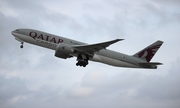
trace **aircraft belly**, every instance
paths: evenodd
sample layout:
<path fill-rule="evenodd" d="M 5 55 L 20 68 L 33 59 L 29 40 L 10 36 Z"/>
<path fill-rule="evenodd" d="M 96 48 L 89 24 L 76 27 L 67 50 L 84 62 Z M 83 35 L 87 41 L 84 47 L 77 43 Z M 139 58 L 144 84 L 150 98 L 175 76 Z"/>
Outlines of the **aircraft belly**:
<path fill-rule="evenodd" d="M 99 55 L 98 55 L 100 59 L 101 57 L 101 61 L 98 61 L 109 65 L 110 65 L 118 67 L 126 67 L 135 68 L 139 68 L 139 66 L 133 64 L 127 63 L 127 62 L 114 59 L 107 57 Z"/>

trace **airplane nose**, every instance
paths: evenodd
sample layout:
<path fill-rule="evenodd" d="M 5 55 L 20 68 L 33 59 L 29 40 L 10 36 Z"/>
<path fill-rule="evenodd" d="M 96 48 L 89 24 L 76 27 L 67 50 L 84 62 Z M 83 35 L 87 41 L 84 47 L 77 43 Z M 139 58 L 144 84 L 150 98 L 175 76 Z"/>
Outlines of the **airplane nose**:
<path fill-rule="evenodd" d="M 15 32 L 13 31 L 10 33 L 14 36 L 15 36 Z"/>
<path fill-rule="evenodd" d="M 13 36 L 13 31 L 11 33 Z"/>

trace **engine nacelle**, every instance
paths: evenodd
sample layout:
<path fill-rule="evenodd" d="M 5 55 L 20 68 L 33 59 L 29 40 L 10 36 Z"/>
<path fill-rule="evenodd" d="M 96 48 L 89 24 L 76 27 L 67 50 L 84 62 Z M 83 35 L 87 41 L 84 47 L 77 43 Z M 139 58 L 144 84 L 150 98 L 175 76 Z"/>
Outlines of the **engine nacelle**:
<path fill-rule="evenodd" d="M 69 45 L 64 43 L 60 43 L 57 47 L 55 54 L 56 57 L 63 58 L 64 59 L 72 57 L 70 54 L 72 54 L 74 52 L 73 48 Z"/>

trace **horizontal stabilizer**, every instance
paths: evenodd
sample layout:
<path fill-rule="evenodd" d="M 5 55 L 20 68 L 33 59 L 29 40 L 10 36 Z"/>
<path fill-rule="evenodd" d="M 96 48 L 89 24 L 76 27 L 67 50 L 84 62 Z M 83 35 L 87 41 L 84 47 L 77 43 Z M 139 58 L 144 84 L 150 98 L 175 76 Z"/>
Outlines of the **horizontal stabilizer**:
<path fill-rule="evenodd" d="M 146 66 L 151 66 L 162 65 L 162 63 L 156 62 L 152 62 L 148 63 L 138 63 L 139 65 Z"/>

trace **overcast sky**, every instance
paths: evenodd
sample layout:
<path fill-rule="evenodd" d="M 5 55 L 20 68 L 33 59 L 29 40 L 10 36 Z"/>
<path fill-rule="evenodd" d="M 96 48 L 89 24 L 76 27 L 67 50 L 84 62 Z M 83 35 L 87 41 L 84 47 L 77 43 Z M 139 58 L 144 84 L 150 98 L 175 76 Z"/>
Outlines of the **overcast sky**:
<path fill-rule="evenodd" d="M 180 34 L 180 0 L 85 0 L 40 0 L 36 1 L 30 0 L 0 0 L 0 86 L 0 108 L 74 108 L 180 108 Z M 25 43 L 23 49 L 20 49 L 20 42 L 16 41 L 10 32 L 18 28 L 28 28 L 35 29 L 62 36 L 88 43 L 94 43 L 112 40 L 117 38 L 126 40 L 111 45 L 107 48 L 131 55 L 135 53 L 150 44 L 158 40 L 164 41 L 164 43 L 152 61 L 165 63 L 156 70 L 138 69 L 118 68 L 99 63 L 92 62 L 85 68 L 76 66 L 76 58 L 72 58 L 65 60 L 54 57 L 54 51 L 40 47 Z"/>

